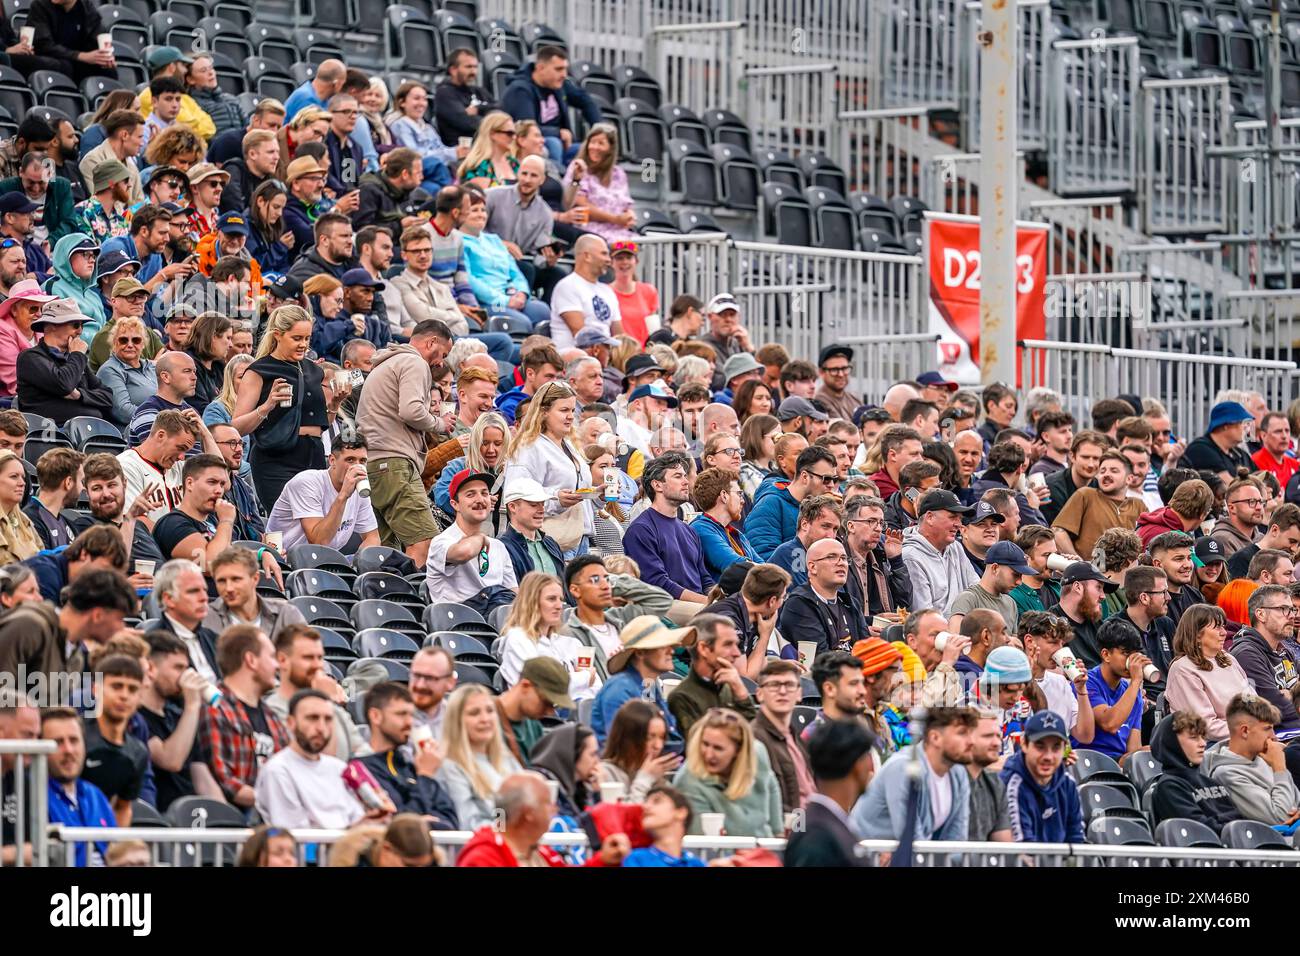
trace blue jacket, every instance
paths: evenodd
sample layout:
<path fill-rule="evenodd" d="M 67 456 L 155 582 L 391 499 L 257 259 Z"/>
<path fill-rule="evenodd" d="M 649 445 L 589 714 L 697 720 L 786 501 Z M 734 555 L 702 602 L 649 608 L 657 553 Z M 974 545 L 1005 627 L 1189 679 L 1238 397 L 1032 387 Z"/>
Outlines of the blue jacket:
<path fill-rule="evenodd" d="M 705 514 L 701 514 L 689 525 L 700 541 L 706 566 L 715 579 L 720 577 L 723 571 L 732 564 L 744 560 L 759 563 L 761 559 L 744 533 L 734 525 L 725 530 L 717 521 Z M 728 530 L 734 541 L 743 549 L 743 554 L 737 553 L 728 537 Z"/>
<path fill-rule="evenodd" d="M 781 482 L 765 480 L 755 495 L 755 504 L 745 521 L 745 527 L 750 541 L 762 561 L 767 561 L 780 544 L 793 538 L 797 532 L 799 504 L 788 491 L 788 482 Z"/>
<path fill-rule="evenodd" d="M 93 784 L 79 779 L 75 785 L 75 805 L 60 783 L 50 778 L 48 785 L 49 823 L 78 827 L 116 828 L 116 818 L 110 802 L 101 790 Z M 87 865 L 87 844 L 79 842 L 76 846 L 75 865 L 82 868 Z M 97 842 L 95 846 L 102 857 L 107 851 L 107 842 Z"/>
<path fill-rule="evenodd" d="M 515 570 L 516 579 L 520 581 L 527 572 L 535 570 L 531 556 L 528 551 L 526 540 L 521 533 L 512 527 L 509 527 L 498 536 L 498 540 L 505 546 Z M 557 542 L 542 531 L 541 536 L 541 544 L 561 569 L 565 566 L 562 550 Z"/>
<path fill-rule="evenodd" d="M 66 546 L 55 549 L 41 552 L 22 562 L 35 574 L 42 597 L 57 608 L 61 606 L 60 593 L 69 582 L 68 560 L 65 555 Z"/>
<path fill-rule="evenodd" d="M 594 699 L 590 726 L 603 747 L 612 722 L 620 707 L 629 700 L 644 699 L 658 707 L 667 727 L 667 741 L 678 742 L 682 739 L 675 719 L 669 711 L 666 698 L 658 680 L 647 690 L 639 672 L 631 665 L 610 676 Z"/>
<path fill-rule="evenodd" d="M 248 241 L 249 254 L 256 260 L 263 275 L 286 273 L 292 264 L 294 257 L 293 252 L 279 241 L 279 235 L 267 237 L 261 229 L 255 227 L 250 230 Z M 285 231 L 291 231 L 287 222 L 284 227 Z"/>
<path fill-rule="evenodd" d="M 1083 814 L 1076 784 L 1062 763 L 1045 789 L 1040 787 L 1026 768 L 1023 751 L 1018 750 L 1007 762 L 999 777 L 1004 781 L 1013 838 L 1018 842 L 1059 843 L 1085 843 Z"/>
<path fill-rule="evenodd" d="M 516 412 L 519 405 L 524 399 L 528 397 L 524 390 L 523 386 L 518 386 L 496 397 L 496 408 L 512 426 L 515 422 Z"/>
<path fill-rule="evenodd" d="M 871 781 L 868 789 L 856 803 L 850 816 L 851 829 L 862 839 L 900 839 L 905 825 L 908 803 L 908 792 L 911 782 L 908 771 L 913 759 L 914 745 L 903 748 L 887 760 Z M 956 765 L 946 774 L 952 789 L 952 800 L 949 814 L 940 827 L 934 828 L 930 798 L 929 779 L 933 773 L 929 760 L 922 756 L 919 763 L 922 768 L 915 831 L 915 840 L 963 841 L 967 839 L 970 806 L 970 778 L 965 766 Z"/>
<path fill-rule="evenodd" d="M 808 583 L 807 564 L 807 552 L 802 542 L 796 537 L 782 543 L 769 555 L 768 562 L 781 568 L 791 575 L 791 589 Z"/>

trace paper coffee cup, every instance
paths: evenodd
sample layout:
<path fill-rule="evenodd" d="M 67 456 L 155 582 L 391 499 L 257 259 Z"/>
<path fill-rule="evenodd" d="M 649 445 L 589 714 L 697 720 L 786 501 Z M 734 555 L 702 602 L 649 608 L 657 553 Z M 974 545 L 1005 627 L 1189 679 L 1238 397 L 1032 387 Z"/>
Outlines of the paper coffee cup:
<path fill-rule="evenodd" d="M 356 491 L 359 496 L 363 498 L 368 498 L 371 494 L 371 486 L 368 478 L 361 478 L 356 485 Z"/>
<path fill-rule="evenodd" d="M 558 803 L 559 789 L 559 785 L 557 781 L 547 779 L 546 784 L 548 789 L 549 799 L 552 804 Z"/>
<path fill-rule="evenodd" d="M 450 415 L 454 415 L 456 412 L 456 403 L 448 401 L 443 401 L 441 404 L 441 414 L 445 416 Z"/>
<path fill-rule="evenodd" d="M 113 40 L 110 33 L 102 33 L 97 35 L 97 41 L 98 49 L 103 52 L 113 52 Z"/>
<path fill-rule="evenodd" d="M 808 642 L 800 641 L 797 646 L 799 657 L 799 663 L 807 668 L 811 668 L 813 662 L 817 654 L 818 644 L 815 642 Z"/>
<path fill-rule="evenodd" d="M 933 641 L 934 647 L 937 652 L 941 653 L 945 650 L 949 640 L 953 636 L 948 632 L 944 631 L 936 634 Z"/>
<path fill-rule="evenodd" d="M 604 803 L 620 803 L 626 792 L 626 787 L 620 782 L 614 781 L 600 783 L 600 800 Z"/>
<path fill-rule="evenodd" d="M 467 149 L 471 149 L 473 145 L 473 137 L 466 136 L 458 137 L 458 145 L 463 148 Z"/>
<path fill-rule="evenodd" d="M 1161 674 L 1160 670 L 1150 663 L 1144 667 L 1143 673 L 1145 681 L 1152 683 L 1158 682 L 1161 678 Z"/>
<path fill-rule="evenodd" d="M 282 551 L 283 533 L 276 531 L 268 531 L 264 533 L 264 541 L 267 546 L 277 551 Z"/>
<path fill-rule="evenodd" d="M 577 669 L 584 670 L 592 666 L 593 656 L 589 651 L 579 653 L 577 657 Z"/>
<path fill-rule="evenodd" d="M 1050 554 L 1046 560 L 1046 565 L 1048 570 L 1058 573 L 1063 573 L 1069 566 L 1073 562 L 1068 558 L 1059 554 Z"/>
<path fill-rule="evenodd" d="M 292 384 L 288 385 L 290 395 L 279 403 L 280 407 L 285 408 L 290 408 L 293 404 L 293 388 Z"/>
<path fill-rule="evenodd" d="M 156 564 L 156 562 L 151 560 L 138 560 L 134 562 L 135 573 L 143 575 L 153 576 Z"/>
<path fill-rule="evenodd" d="M 34 44 L 35 29 L 32 27 L 25 26 L 20 29 L 19 33 L 21 42 L 29 46 Z"/>
<path fill-rule="evenodd" d="M 719 813 L 701 813 L 700 817 L 702 833 L 706 836 L 717 837 L 722 835 L 725 818 L 725 814 Z"/>
<path fill-rule="evenodd" d="M 1074 682 L 1083 671 L 1082 665 L 1069 648 L 1063 647 L 1053 654 L 1052 659 L 1063 672 L 1068 681 Z"/>

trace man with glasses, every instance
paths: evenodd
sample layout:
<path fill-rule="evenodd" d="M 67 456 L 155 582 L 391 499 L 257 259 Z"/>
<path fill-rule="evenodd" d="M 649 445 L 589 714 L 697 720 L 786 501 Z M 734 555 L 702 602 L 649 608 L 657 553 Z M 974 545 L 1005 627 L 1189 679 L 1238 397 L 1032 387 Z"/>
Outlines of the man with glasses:
<path fill-rule="evenodd" d="M 1225 558 L 1229 558 L 1245 547 L 1254 543 L 1259 534 L 1259 526 L 1264 523 L 1264 494 L 1260 484 L 1252 478 L 1240 478 L 1230 484 L 1225 495 L 1227 510 L 1226 520 L 1218 520 L 1210 537 L 1219 543 Z"/>
<path fill-rule="evenodd" d="M 842 543 L 833 537 L 815 542 L 807 551 L 807 583 L 790 591 L 780 613 L 778 627 L 783 638 L 796 646 L 801 642 L 816 643 L 818 654 L 836 650 L 848 650 L 858 641 L 868 637 L 867 623 L 861 612 L 851 604 L 841 592 L 848 577 L 848 556 Z"/>
<path fill-rule="evenodd" d="M 413 715 L 414 727 L 429 727 L 435 739 L 441 738 L 447 698 L 455 688 L 457 680 L 455 672 L 453 656 L 449 650 L 435 646 L 427 646 L 420 649 L 410 663 L 409 687 L 415 707 Z"/>
<path fill-rule="evenodd" d="M 769 659 L 758 675 L 759 714 L 750 722 L 755 739 L 766 747 L 771 765 L 781 790 L 782 812 L 787 814 L 802 808 L 815 789 L 806 746 L 792 728 L 792 715 L 802 696 L 801 667 L 793 660 Z"/>
<path fill-rule="evenodd" d="M 361 145 L 353 135 L 358 123 L 359 106 L 355 97 L 342 92 L 329 101 L 330 129 L 325 138 L 329 161 L 329 172 L 326 185 L 340 200 L 357 189 L 365 163 Z M 347 215 L 351 211 L 346 204 L 340 211 Z"/>
<path fill-rule="evenodd" d="M 738 470 L 738 456 L 734 468 L 715 467 L 707 468 L 697 476 L 693 491 L 696 505 L 703 510 L 689 526 L 701 543 L 706 568 L 718 580 L 727 568 L 739 561 L 758 562 L 757 554 L 738 524 L 743 516 L 745 500 L 740 488 Z"/>
<path fill-rule="evenodd" d="M 312 230 L 314 244 L 305 249 L 290 268 L 290 276 L 303 282 L 315 275 L 328 274 L 340 280 L 347 271 L 358 266 L 353 250 L 354 238 L 352 222 L 347 216 L 332 211 L 321 215 L 315 220 Z"/>
<path fill-rule="evenodd" d="M 318 205 L 321 201 L 326 180 L 326 170 L 312 157 L 303 155 L 291 161 L 286 170 L 285 178 L 289 193 L 283 212 L 284 227 L 294 235 L 294 244 L 289 254 L 295 257 L 305 254 L 314 244 L 313 225 L 317 217 Z"/>
<path fill-rule="evenodd" d="M 1142 636 L 1146 654 L 1160 672 L 1159 681 L 1145 683 L 1145 689 L 1153 701 L 1165 690 L 1165 679 L 1173 658 L 1174 622 L 1167 614 L 1170 597 L 1167 576 L 1160 568 L 1138 565 L 1125 572 L 1124 587 L 1129 605 L 1124 613 Z"/>
<path fill-rule="evenodd" d="M 190 189 L 191 207 L 186 224 L 190 239 L 195 242 L 214 230 L 221 211 L 223 194 L 231 179 L 231 174 L 210 162 L 201 162 L 191 167 L 187 172 Z"/>
<path fill-rule="evenodd" d="M 794 479 L 787 482 L 776 481 L 763 484 L 755 495 L 755 503 L 746 521 L 746 528 L 749 539 L 761 560 L 767 561 L 779 545 L 794 538 L 798 530 L 799 504 L 808 496 L 832 493 L 838 485 L 837 463 L 833 454 L 826 448 L 814 446 L 805 448 L 796 458 Z"/>
<path fill-rule="evenodd" d="M 246 439 L 230 424 L 214 424 L 208 427 L 213 441 L 227 465 L 230 475 L 230 485 L 225 496 L 236 508 L 236 540 L 261 541 L 265 530 L 265 519 L 249 477 L 251 473 L 244 456 Z"/>
<path fill-rule="evenodd" d="M 911 586 L 907 569 L 902 557 L 902 536 L 885 533 L 884 502 L 873 496 L 867 495 L 856 499 L 846 506 L 847 518 L 845 540 L 851 568 L 845 587 L 853 603 L 867 615 L 891 613 L 902 607 L 913 607 Z"/>
<path fill-rule="evenodd" d="M 817 495 L 806 498 L 800 503 L 798 529 L 794 538 L 783 543 L 775 549 L 768 561 L 790 574 L 793 586 L 799 586 L 807 582 L 807 550 L 818 541 L 835 537 L 839 534 L 844 518 L 844 513 L 835 498 L 830 495 Z"/>
<path fill-rule="evenodd" d="M 1288 642 L 1300 617 L 1287 588 L 1277 585 L 1266 585 L 1254 590 L 1248 601 L 1249 627 L 1242 628 L 1235 637 L 1230 652 L 1245 672 L 1256 693 L 1277 708 L 1281 718 L 1275 728 L 1280 731 L 1300 730 L 1300 715 L 1293 700 L 1293 692 L 1300 677 L 1300 663 Z"/>
<path fill-rule="evenodd" d="M 623 541 L 625 553 L 641 568 L 641 579 L 666 591 L 675 599 L 703 604 L 714 580 L 705 563 L 700 539 L 678 515 L 678 509 L 691 500 L 690 459 L 684 453 L 671 452 L 654 459 L 647 464 L 642 477 L 642 487 L 649 506 L 628 525 Z"/>
<path fill-rule="evenodd" d="M 918 524 L 904 531 L 902 555 L 911 579 L 914 607 L 936 607 L 946 615 L 951 602 L 980 578 L 956 538 L 964 517 L 973 513 L 974 509 L 963 505 L 951 491 L 937 489 L 927 493 L 921 498 L 918 508 Z"/>
<path fill-rule="evenodd" d="M 1256 541 L 1239 549 L 1227 562 L 1228 575 L 1232 579 L 1249 576 L 1250 565 L 1256 555 L 1265 550 L 1280 550 L 1294 558 L 1300 554 L 1300 506 L 1290 503 L 1279 505 L 1268 520 L 1266 532 Z"/>

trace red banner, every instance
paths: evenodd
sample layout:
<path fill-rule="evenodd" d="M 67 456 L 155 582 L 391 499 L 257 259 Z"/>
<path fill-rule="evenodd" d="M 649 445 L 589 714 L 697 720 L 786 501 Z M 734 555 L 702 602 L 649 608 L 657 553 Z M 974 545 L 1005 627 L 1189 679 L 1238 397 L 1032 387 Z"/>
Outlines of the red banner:
<path fill-rule="evenodd" d="M 938 351 L 939 370 L 947 379 L 966 384 L 977 384 L 981 381 L 979 350 L 980 322 L 979 308 L 981 263 L 979 222 L 932 218 L 927 219 L 930 284 L 930 331 L 939 334 Z M 1020 227 L 1017 231 L 1016 285 L 1017 298 L 1016 339 L 1042 339 L 1045 334 L 1045 294 L 1048 229 Z M 1017 354 L 1017 377 L 1021 362 Z"/>

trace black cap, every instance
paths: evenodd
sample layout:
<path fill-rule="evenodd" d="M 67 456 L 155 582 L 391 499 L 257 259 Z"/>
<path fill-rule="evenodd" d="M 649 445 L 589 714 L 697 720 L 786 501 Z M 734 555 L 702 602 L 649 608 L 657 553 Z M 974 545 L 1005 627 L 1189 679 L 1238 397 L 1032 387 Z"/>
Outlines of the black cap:
<path fill-rule="evenodd" d="M 1203 567 L 1208 563 L 1223 562 L 1227 560 L 1220 542 L 1210 537 L 1201 537 L 1196 542 L 1193 556 L 1197 565 Z"/>
<path fill-rule="evenodd" d="M 743 584 L 749 571 L 756 565 L 752 562 L 744 560 L 733 563 L 726 568 L 719 577 L 718 586 L 729 596 L 733 595 L 739 591 Z"/>
<path fill-rule="evenodd" d="M 1005 523 L 1005 518 L 990 502 L 980 501 L 975 505 L 972 513 L 963 520 L 963 524 L 968 525 L 991 519 L 997 524 Z"/>
<path fill-rule="evenodd" d="M 944 511 L 963 516 L 971 515 L 976 509 L 963 505 L 953 492 L 942 489 L 935 489 L 925 493 L 917 509 L 918 517 L 936 511 Z"/>
<path fill-rule="evenodd" d="M 625 377 L 629 378 L 652 371 L 658 371 L 662 373 L 664 370 L 653 357 L 647 354 L 638 354 L 630 357 L 626 363 L 624 371 Z"/>
<path fill-rule="evenodd" d="M 302 280 L 286 274 L 268 287 L 270 293 L 281 299 L 298 299 L 302 294 L 303 289 Z"/>
<path fill-rule="evenodd" d="M 850 346 L 839 344 L 833 344 L 825 347 L 820 351 L 818 362 L 819 366 L 824 366 L 831 357 L 838 355 L 845 357 L 847 360 L 852 361 L 854 355 L 854 351 Z"/>
<path fill-rule="evenodd" d="M 1062 576 L 1060 584 L 1063 588 L 1076 583 L 1087 581 L 1096 581 L 1102 584 L 1106 593 L 1114 592 L 1119 586 L 1094 568 L 1090 563 L 1079 561 L 1069 565 Z"/>

